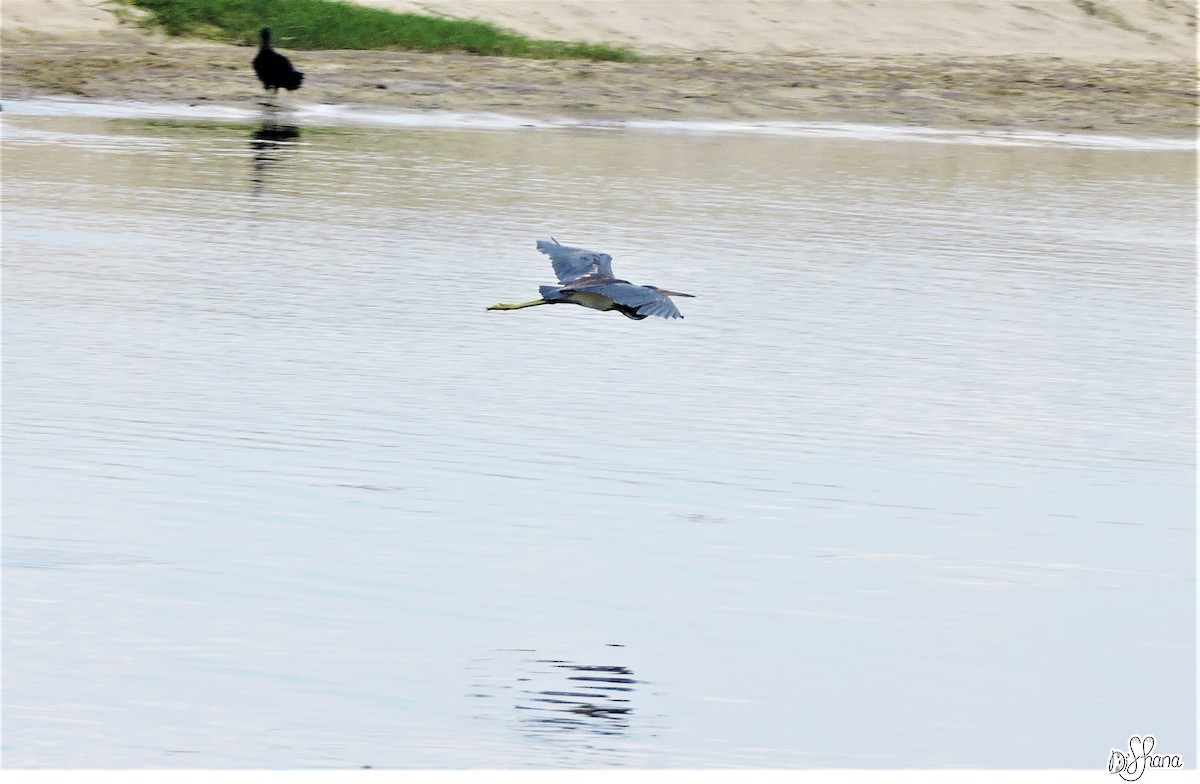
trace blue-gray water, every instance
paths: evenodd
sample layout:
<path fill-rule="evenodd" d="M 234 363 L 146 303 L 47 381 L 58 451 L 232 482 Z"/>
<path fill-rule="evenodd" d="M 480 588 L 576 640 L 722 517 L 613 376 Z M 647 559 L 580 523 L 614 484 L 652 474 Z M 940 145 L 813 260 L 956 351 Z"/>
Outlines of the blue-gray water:
<path fill-rule="evenodd" d="M 933 767 L 1102 768 L 1132 734 L 1155 734 L 1159 751 L 1196 763 L 1195 291 L 1194 154 L 1185 151 L 616 129 L 399 127 L 93 116 L 6 105 L 3 135 L 4 388 L 3 759 L 7 768 L 46 767 Z M 553 274 L 533 243 L 547 237 L 612 253 L 618 275 L 697 295 L 679 302 L 685 321 L 637 321 L 569 306 L 487 313 L 488 304 L 531 300 Z"/>

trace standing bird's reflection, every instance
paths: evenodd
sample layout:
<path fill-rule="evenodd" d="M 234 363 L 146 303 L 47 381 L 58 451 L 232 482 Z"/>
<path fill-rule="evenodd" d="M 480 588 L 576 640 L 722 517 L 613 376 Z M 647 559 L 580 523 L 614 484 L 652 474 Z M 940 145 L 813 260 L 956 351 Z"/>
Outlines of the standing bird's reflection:
<path fill-rule="evenodd" d="M 251 177 L 254 196 L 261 195 L 265 185 L 269 169 L 283 159 L 286 150 L 294 146 L 300 135 L 300 129 L 294 125 L 281 123 L 268 116 L 259 129 L 252 134 L 250 144 L 253 153 Z"/>

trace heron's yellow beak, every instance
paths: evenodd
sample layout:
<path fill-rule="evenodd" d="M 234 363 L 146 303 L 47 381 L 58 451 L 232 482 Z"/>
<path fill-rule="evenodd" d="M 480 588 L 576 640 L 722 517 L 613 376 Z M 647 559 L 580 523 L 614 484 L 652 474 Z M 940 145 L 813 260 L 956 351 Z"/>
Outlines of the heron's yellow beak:
<path fill-rule="evenodd" d="M 664 294 L 668 296 L 674 296 L 694 298 L 696 296 L 694 295 L 684 293 L 666 290 L 660 290 L 660 293 Z"/>

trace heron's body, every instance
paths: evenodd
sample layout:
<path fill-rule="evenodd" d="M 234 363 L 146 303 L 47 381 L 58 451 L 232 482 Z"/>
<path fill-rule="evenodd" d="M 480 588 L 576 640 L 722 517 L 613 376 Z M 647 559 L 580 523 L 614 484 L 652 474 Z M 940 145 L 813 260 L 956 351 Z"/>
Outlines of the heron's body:
<path fill-rule="evenodd" d="M 579 305 L 600 311 L 620 310 L 623 308 L 609 298 L 597 293 L 588 291 L 570 291 L 564 292 L 558 287 L 546 286 L 546 291 L 542 292 L 543 287 L 539 287 L 539 291 L 548 302 L 561 301 Z M 633 319 L 641 319 L 647 317 L 631 313 L 627 308 L 621 312 Z"/>
<path fill-rule="evenodd" d="M 538 240 L 537 249 L 550 257 L 561 286 L 545 285 L 539 287 L 540 299 L 520 304 L 500 304 L 493 306 L 488 310 L 512 310 L 548 304 L 574 304 L 601 311 L 616 311 L 634 320 L 641 320 L 653 315 L 665 318 L 683 318 L 669 296 L 693 296 L 661 289 L 654 286 L 632 284 L 613 275 L 610 255 L 562 245 L 556 241 Z"/>
<path fill-rule="evenodd" d="M 287 57 L 275 51 L 271 46 L 271 32 L 269 28 L 262 28 L 260 35 L 261 39 L 260 50 L 252 62 L 253 67 L 264 88 L 276 95 L 281 87 L 291 91 L 299 89 L 303 80 L 303 73 L 295 69 Z"/>

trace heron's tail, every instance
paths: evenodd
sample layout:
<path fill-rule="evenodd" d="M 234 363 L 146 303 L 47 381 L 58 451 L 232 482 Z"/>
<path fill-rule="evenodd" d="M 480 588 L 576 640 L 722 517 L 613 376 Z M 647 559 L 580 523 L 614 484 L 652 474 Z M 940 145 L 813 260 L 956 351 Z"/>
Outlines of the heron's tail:
<path fill-rule="evenodd" d="M 541 285 L 539 288 L 539 293 L 542 298 L 548 300 L 562 299 L 561 291 L 561 287 L 550 285 Z"/>

